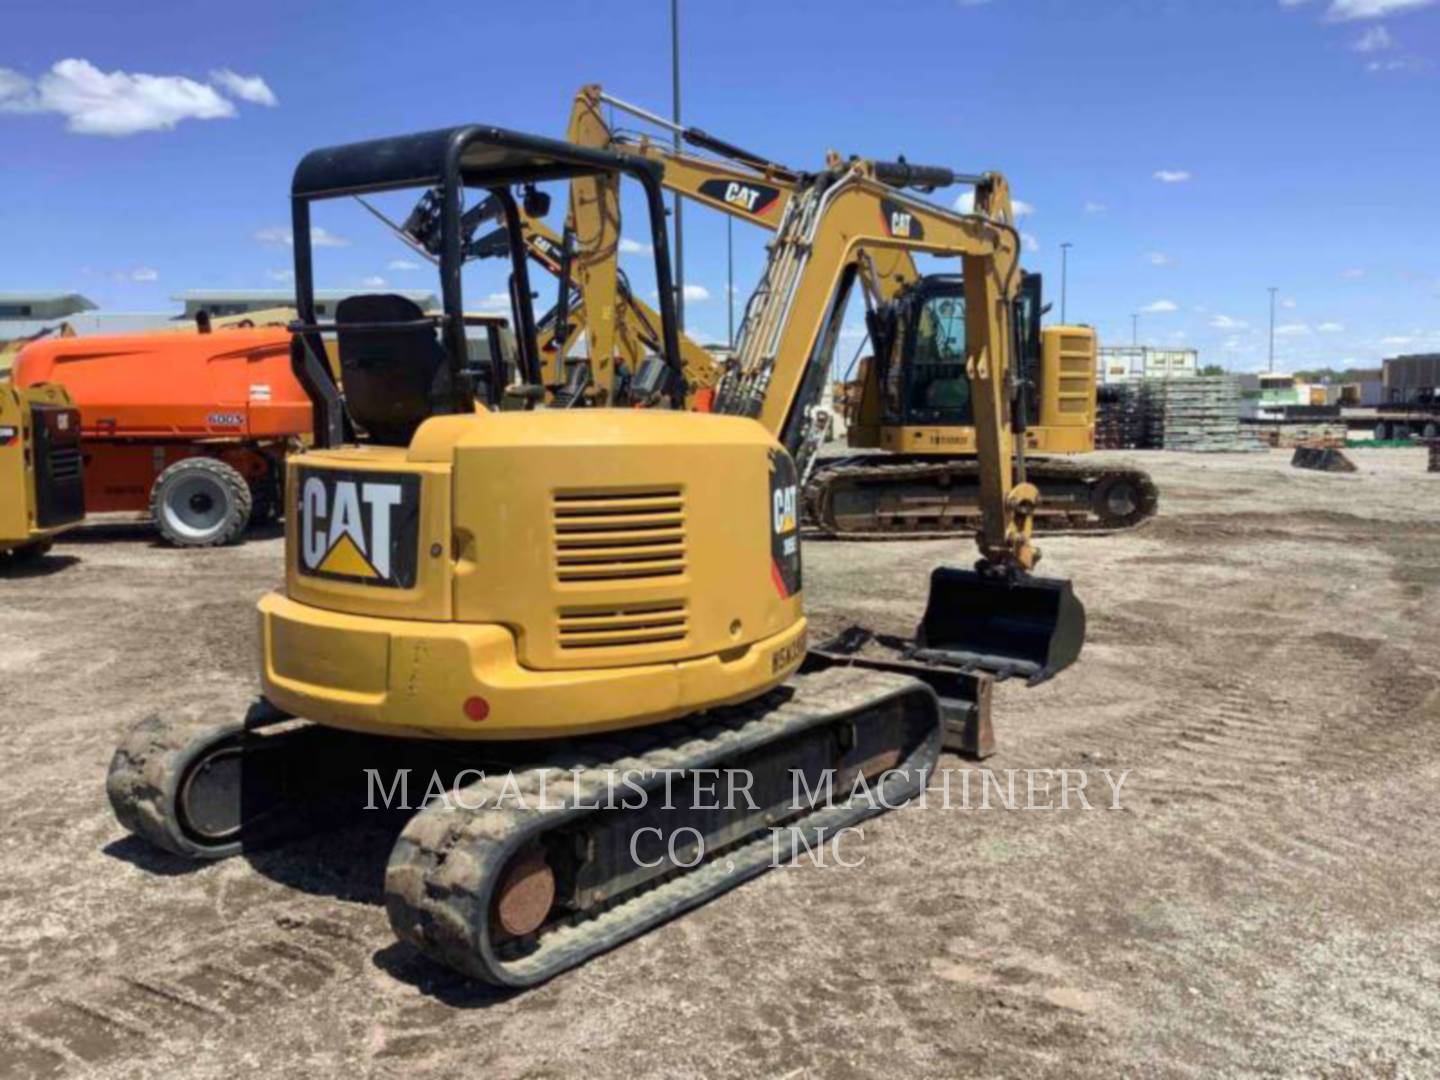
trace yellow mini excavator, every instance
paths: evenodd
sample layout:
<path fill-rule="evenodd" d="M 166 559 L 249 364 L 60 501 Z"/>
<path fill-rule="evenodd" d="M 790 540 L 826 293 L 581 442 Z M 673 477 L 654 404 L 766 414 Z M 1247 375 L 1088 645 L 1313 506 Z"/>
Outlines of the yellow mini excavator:
<path fill-rule="evenodd" d="M 873 539 L 965 533 L 979 524 L 976 420 L 965 368 L 963 283 L 957 275 L 920 275 L 908 251 L 872 247 L 860 261 L 872 355 L 860 361 L 855 405 L 847 413 L 849 446 L 867 453 L 821 458 L 804 477 L 806 519 L 828 535 Z M 1051 532 L 1106 532 L 1134 527 L 1154 516 L 1159 498 L 1149 474 L 1131 467 L 1067 460 L 1063 456 L 1094 450 L 1096 335 L 1085 326 L 1040 326 L 1044 309 L 1040 275 L 1025 273 L 1019 282 L 1024 301 L 1015 367 L 1016 411 L 1031 414 L 1023 428 L 1029 479 L 1044 495 L 1036 510 L 1036 530 Z M 571 142 L 631 153 L 663 165 L 666 189 L 770 231 L 782 228 L 792 198 L 817 178 L 691 127 L 681 128 L 592 84 L 576 93 L 567 130 Z M 613 184 L 589 179 L 572 191 L 562 258 L 551 260 L 577 288 L 564 322 L 586 329 L 589 357 L 627 356 L 610 325 L 626 323 L 608 314 L 616 294 L 619 205 Z M 949 169 L 919 168 L 899 162 L 879 177 L 886 185 L 928 191 L 965 182 L 975 188 L 974 212 L 1009 225 L 1015 220 L 1008 185 L 1001 174 L 960 175 Z M 688 145 L 713 156 L 679 150 L 642 134 L 613 129 L 602 113 L 606 107 L 675 133 Z M 593 365 L 603 395 L 617 369 Z M 797 307 L 787 314 L 808 324 L 816 313 Z M 687 356 L 687 368 L 707 373 L 706 388 L 714 376 Z M 822 174 L 844 166 L 833 154 Z"/>
<path fill-rule="evenodd" d="M 0 379 L 0 565 L 36 560 L 49 550 L 56 535 L 84 518 L 80 417 L 63 387 L 49 383 L 18 390 L 7 376 Z"/>
<path fill-rule="evenodd" d="M 112 761 L 107 791 L 121 823 L 164 849 L 198 858 L 220 858 L 312 829 L 421 759 L 455 786 L 407 819 L 385 868 L 385 903 L 395 933 L 441 963 L 502 986 L 528 987 L 700 904 L 844 827 L 920 792 L 939 752 L 947 711 L 975 706 L 976 686 L 996 675 L 1042 680 L 1075 661 L 1084 639 L 1084 613 L 1067 582 L 1031 577 L 1034 492 L 1014 454 L 1008 378 L 1019 280 L 1017 231 L 983 217 L 950 214 L 878 182 L 883 165 L 856 161 L 791 203 L 790 215 L 842 218 L 804 253 L 788 243 L 774 271 L 773 296 L 797 289 L 816 310 L 832 310 L 866 248 L 921 250 L 960 262 L 985 511 L 980 567 L 936 570 L 917 638 L 898 656 L 807 648 L 794 446 L 804 446 L 805 417 L 774 411 L 828 374 L 829 356 L 815 342 L 769 335 L 788 324 L 753 304 L 742 359 L 718 391 L 731 416 L 685 411 L 659 165 L 631 155 L 475 125 L 329 148 L 304 157 L 291 184 L 298 321 L 292 325 L 292 364 L 315 404 L 314 446 L 288 460 L 285 586 L 259 602 L 262 698 L 243 720 L 149 718 L 128 734 Z M 520 209 L 547 182 L 637 183 L 650 213 L 662 349 L 633 375 L 653 408 L 545 408 Z M 442 312 L 431 317 L 398 295 L 358 295 L 339 304 L 332 324 L 316 321 L 310 211 L 315 201 L 407 187 L 437 189 Z M 509 232 L 517 377 L 470 378 L 462 301 L 462 224 L 467 193 L 495 199 Z M 339 387 L 326 360 L 325 338 L 338 343 Z M 884 222 L 873 211 L 877 192 L 895 201 Z"/>

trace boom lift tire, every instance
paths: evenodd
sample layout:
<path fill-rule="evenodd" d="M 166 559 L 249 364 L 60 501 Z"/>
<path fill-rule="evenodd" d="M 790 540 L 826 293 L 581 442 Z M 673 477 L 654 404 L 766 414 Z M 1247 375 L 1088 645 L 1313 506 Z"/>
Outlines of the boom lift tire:
<path fill-rule="evenodd" d="M 151 489 L 150 510 L 159 532 L 167 542 L 178 547 L 208 547 L 229 545 L 239 541 L 249 524 L 253 505 L 251 489 L 240 473 L 223 461 L 206 457 L 190 457 L 174 463 L 160 475 Z"/>

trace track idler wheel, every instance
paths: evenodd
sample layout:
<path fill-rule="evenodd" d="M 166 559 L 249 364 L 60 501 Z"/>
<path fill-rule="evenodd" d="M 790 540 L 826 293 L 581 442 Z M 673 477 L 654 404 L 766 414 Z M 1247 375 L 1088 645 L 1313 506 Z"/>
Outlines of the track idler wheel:
<path fill-rule="evenodd" d="M 1152 515 L 1156 508 L 1156 497 L 1148 479 L 1126 475 L 1116 475 L 1102 478 L 1091 493 L 1091 510 L 1102 528 L 1115 530 L 1131 528 Z"/>
<path fill-rule="evenodd" d="M 295 765 L 302 759 L 294 743 L 306 730 L 274 733 L 266 730 L 288 719 L 262 702 L 250 710 L 245 719 L 217 725 L 168 721 L 154 715 L 133 728 L 115 752 L 107 778 L 107 792 L 116 817 L 128 830 L 166 851 L 196 859 L 223 859 L 276 837 L 284 823 Z"/>

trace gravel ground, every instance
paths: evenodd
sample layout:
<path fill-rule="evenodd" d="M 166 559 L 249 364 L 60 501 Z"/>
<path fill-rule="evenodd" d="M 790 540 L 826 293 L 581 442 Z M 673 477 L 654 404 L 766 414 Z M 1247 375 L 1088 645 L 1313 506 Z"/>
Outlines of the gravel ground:
<path fill-rule="evenodd" d="M 1356 451 L 1357 475 L 1292 471 L 1287 455 L 1112 455 L 1150 468 L 1163 493 L 1160 518 L 1133 534 L 1045 541 L 1045 571 L 1072 578 L 1090 613 L 1090 638 L 1080 664 L 1043 688 L 1001 687 L 994 707 L 1001 750 L 984 764 L 1003 785 L 1009 770 L 1069 770 L 1095 808 L 1023 810 L 981 809 L 977 775 L 967 810 L 953 772 L 950 807 L 934 796 L 872 822 L 845 854 L 864 865 L 782 868 L 651 934 L 525 995 L 499 996 L 439 970 L 393 941 L 379 896 L 389 833 L 360 825 L 276 852 L 195 868 L 125 837 L 104 800 L 104 772 L 119 734 L 150 711 L 199 707 L 230 716 L 253 692 L 254 601 L 280 579 L 281 540 L 270 536 L 221 552 L 178 552 L 157 547 L 144 529 L 91 528 L 60 544 L 36 575 L 0 578 L 5 783 L 0 794 L 0 1076 L 470 1075 L 551 1076 L 1189 1075 L 1428 1076 L 1440 1071 L 1440 833 L 1432 823 L 1440 750 L 1440 476 L 1425 475 L 1422 451 Z M 807 602 L 819 633 L 855 621 L 904 632 L 918 616 L 931 566 L 971 560 L 968 543 L 812 543 L 807 546 Z M 1104 773 L 1123 780 L 1116 809 Z"/>

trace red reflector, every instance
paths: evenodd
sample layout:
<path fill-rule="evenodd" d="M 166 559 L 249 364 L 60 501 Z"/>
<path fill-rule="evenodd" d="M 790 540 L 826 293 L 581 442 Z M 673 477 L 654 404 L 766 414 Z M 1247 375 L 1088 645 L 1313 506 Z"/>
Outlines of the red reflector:
<path fill-rule="evenodd" d="M 475 722 L 484 721 L 488 717 L 490 710 L 488 702 L 482 698 L 475 695 L 465 700 L 463 707 L 463 712 L 468 719 Z"/>

